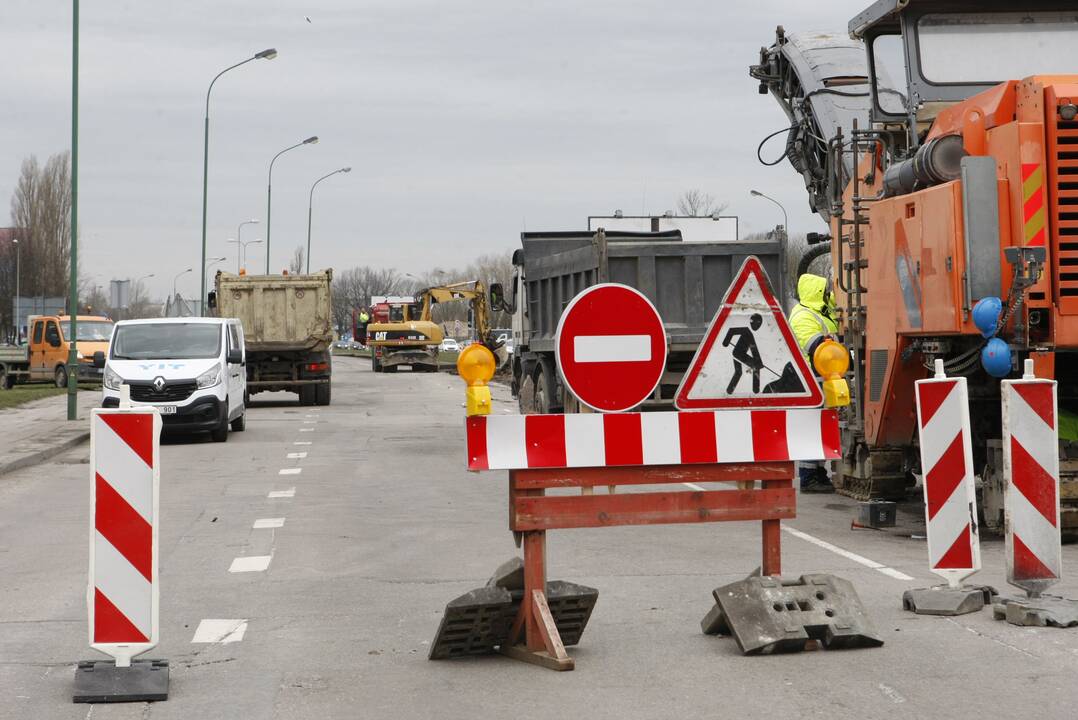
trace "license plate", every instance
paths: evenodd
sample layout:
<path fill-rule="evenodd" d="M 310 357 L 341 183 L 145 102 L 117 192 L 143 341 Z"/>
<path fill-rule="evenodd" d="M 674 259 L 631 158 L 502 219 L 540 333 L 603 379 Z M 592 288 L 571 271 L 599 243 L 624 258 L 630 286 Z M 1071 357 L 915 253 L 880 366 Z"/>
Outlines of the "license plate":
<path fill-rule="evenodd" d="M 166 415 L 176 414 L 177 407 L 173 405 L 162 405 L 157 407 L 161 414 Z"/>

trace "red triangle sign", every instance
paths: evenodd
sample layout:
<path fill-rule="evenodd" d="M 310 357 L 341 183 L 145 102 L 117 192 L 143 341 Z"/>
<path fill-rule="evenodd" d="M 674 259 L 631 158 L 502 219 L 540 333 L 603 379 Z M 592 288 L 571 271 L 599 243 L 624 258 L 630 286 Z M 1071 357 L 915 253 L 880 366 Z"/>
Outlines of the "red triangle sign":
<path fill-rule="evenodd" d="M 785 316 L 770 287 L 759 260 L 751 255 L 746 259 L 726 294 L 675 395 L 675 406 L 682 410 L 750 407 L 761 408 L 818 407 L 824 402 L 821 387 L 801 353 Z"/>

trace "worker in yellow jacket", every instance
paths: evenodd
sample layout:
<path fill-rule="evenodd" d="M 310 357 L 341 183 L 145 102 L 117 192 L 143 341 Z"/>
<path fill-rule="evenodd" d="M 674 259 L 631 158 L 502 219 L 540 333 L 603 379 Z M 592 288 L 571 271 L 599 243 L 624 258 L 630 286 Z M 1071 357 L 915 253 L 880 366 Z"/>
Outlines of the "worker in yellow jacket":
<path fill-rule="evenodd" d="M 811 369 L 813 368 L 812 357 L 817 347 L 826 339 L 837 339 L 837 326 L 834 320 L 835 303 L 829 280 L 819 275 L 807 273 L 798 277 L 797 290 L 798 303 L 789 314 L 789 321 L 796 340 Z M 824 490 L 830 487 L 824 463 L 799 462 L 799 477 L 802 490 Z"/>

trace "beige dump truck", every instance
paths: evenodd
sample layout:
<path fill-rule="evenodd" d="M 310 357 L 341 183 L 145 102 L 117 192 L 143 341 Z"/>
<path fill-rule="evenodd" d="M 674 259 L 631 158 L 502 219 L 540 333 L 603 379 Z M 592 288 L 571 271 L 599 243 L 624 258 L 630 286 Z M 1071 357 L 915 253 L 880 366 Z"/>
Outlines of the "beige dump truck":
<path fill-rule="evenodd" d="M 331 396 L 331 362 L 330 347 L 333 339 L 331 305 L 331 269 L 315 273 L 291 275 L 238 275 L 218 271 L 210 304 L 219 317 L 239 318 L 245 335 L 247 385 L 249 394 L 271 391 L 297 392 L 301 405 L 329 405 Z"/>

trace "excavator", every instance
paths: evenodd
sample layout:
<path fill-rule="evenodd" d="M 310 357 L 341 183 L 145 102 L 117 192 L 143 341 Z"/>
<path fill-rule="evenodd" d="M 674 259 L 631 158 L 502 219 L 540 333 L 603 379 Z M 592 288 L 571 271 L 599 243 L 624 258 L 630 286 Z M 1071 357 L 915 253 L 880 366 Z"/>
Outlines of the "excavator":
<path fill-rule="evenodd" d="M 928 376 L 936 358 L 942 360 L 948 375 L 967 377 L 983 525 L 1002 531 L 1003 516 L 1000 379 L 1019 377 L 1024 359 L 1033 359 L 1036 375 L 1058 380 L 1062 534 L 1070 540 L 1078 536 L 1078 322 L 1078 58 L 1078 11 L 1073 2 L 977 0 L 879 0 L 851 20 L 846 33 L 788 33 L 779 26 L 773 45 L 763 48 L 748 74 L 780 104 L 789 123 L 773 135 L 784 138 L 782 155 L 760 160 L 772 166 L 785 159 L 804 179 L 811 208 L 829 225 L 830 233 L 815 233 L 798 269 L 804 273 L 817 258 L 826 257 L 832 276 L 842 338 L 853 359 L 852 401 L 843 432 L 843 458 L 832 480 L 838 492 L 861 499 L 904 497 L 919 470 L 913 383 Z"/>
<path fill-rule="evenodd" d="M 388 306 L 388 318 L 384 319 L 375 316 L 367 328 L 367 343 L 372 353 L 372 371 L 377 372 L 395 373 L 400 366 L 410 366 L 413 372 L 438 372 L 438 348 L 444 337 L 442 327 L 432 319 L 434 305 L 445 302 L 464 301 L 470 303 L 473 325 L 477 338 L 493 352 L 497 352 L 500 345 L 493 337 L 484 284 L 480 281 L 467 281 L 440 286 L 428 287 L 416 293 L 411 303 L 393 303 Z"/>

